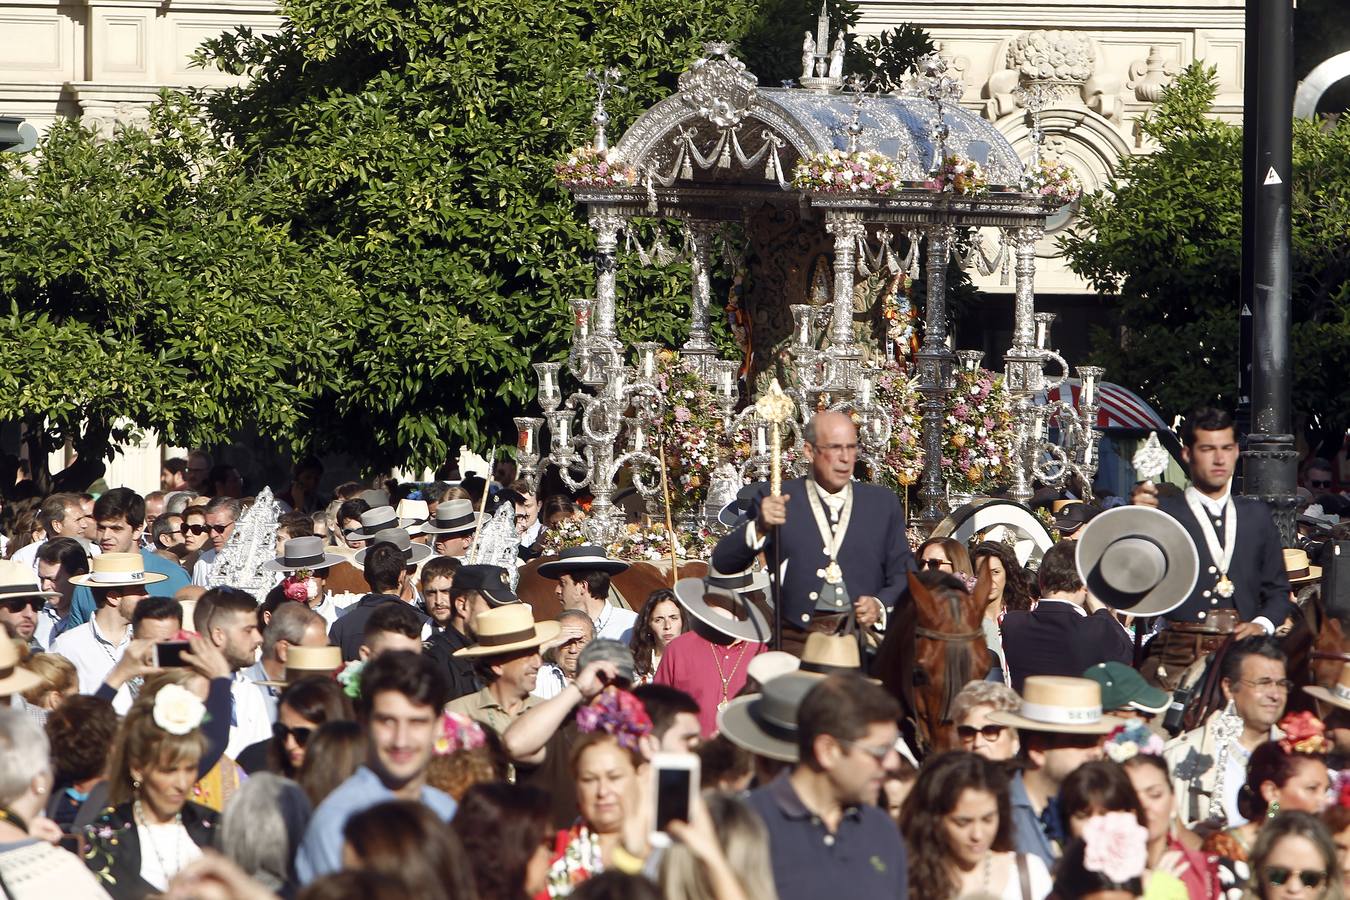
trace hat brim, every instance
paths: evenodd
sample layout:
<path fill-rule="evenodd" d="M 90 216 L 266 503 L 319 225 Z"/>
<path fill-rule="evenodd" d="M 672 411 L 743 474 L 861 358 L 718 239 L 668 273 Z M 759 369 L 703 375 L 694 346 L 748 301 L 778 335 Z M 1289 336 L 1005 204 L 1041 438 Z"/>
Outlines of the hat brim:
<path fill-rule="evenodd" d="M 424 562 L 434 554 L 432 548 L 424 544 L 412 543 L 410 555 L 408 561 L 408 565 L 418 565 Z M 358 568 L 363 568 L 364 560 L 370 548 L 363 548 L 354 555 L 351 563 Z"/>
<path fill-rule="evenodd" d="M 1097 734 L 1105 735 L 1117 728 L 1127 724 L 1127 720 L 1106 713 L 1096 722 L 1071 724 L 1046 722 L 1027 718 L 1019 714 L 1006 711 L 993 711 L 986 716 L 988 720 L 997 724 L 1014 727 L 1020 730 L 1049 733 L 1078 734 L 1092 735 Z"/>
<path fill-rule="evenodd" d="M 375 536 L 381 531 L 397 527 L 405 530 L 410 534 L 422 533 L 424 520 L 416 518 L 402 517 L 396 517 L 397 524 L 384 523 L 375 531 L 368 531 L 363 528 L 357 529 L 348 535 L 349 539 L 368 541 L 374 540 Z"/>
<path fill-rule="evenodd" d="M 630 567 L 629 563 L 604 557 L 572 557 L 564 559 L 557 559 L 540 564 L 536 570 L 537 574 L 543 577 L 556 580 L 563 574 L 575 571 L 600 571 L 612 575 L 624 572 Z"/>
<path fill-rule="evenodd" d="M 718 732 L 735 745 L 751 753 L 781 762 L 794 763 L 800 759 L 797 741 L 791 741 L 771 735 L 762 730 L 752 713 L 752 704 L 759 700 L 762 695 L 752 694 L 733 699 L 717 713 Z"/>
<path fill-rule="evenodd" d="M 548 621 L 535 623 L 535 634 L 533 638 L 507 644 L 487 646 L 476 644 L 455 651 L 453 656 L 460 658 L 478 658 L 504 655 L 513 652 L 537 647 L 554 639 L 561 633 L 561 626 L 558 622 Z"/>
<path fill-rule="evenodd" d="M 1306 584 L 1321 580 L 1323 571 L 1321 566 L 1308 565 L 1308 575 L 1288 579 L 1290 585 L 1294 586 Z"/>
<path fill-rule="evenodd" d="M 103 579 L 94 580 L 92 572 L 71 577 L 68 581 L 72 584 L 96 588 L 136 586 L 155 584 L 167 580 L 167 575 L 146 571 L 140 579 L 129 579 L 114 581 Z"/>
<path fill-rule="evenodd" d="M 304 678 L 317 677 L 330 677 L 342 666 L 338 666 L 331 669 L 315 669 L 293 670 L 297 681 Z M 287 688 L 293 681 L 288 678 L 276 680 L 262 680 L 252 681 L 253 684 L 266 687 Z M 288 669 L 287 675 L 292 674 Z"/>
<path fill-rule="evenodd" d="M 17 665 L 8 676 L 0 679 L 0 696 L 9 696 L 21 693 L 37 687 L 43 683 L 43 679 L 39 675 Z"/>
<path fill-rule="evenodd" d="M 441 528 L 432 524 L 432 520 L 428 520 L 422 527 L 422 534 L 449 535 L 470 534 L 476 530 L 483 518 L 476 511 L 473 515 L 473 520 L 465 524 L 449 528 Z"/>
<path fill-rule="evenodd" d="M 41 597 L 47 599 L 57 598 L 61 596 L 58 592 L 48 591 L 44 591 L 39 589 L 27 590 L 0 592 L 0 601 L 8 599 L 35 597 Z"/>
<path fill-rule="evenodd" d="M 276 558 L 263 562 L 259 568 L 264 571 L 279 572 L 293 572 L 305 570 L 313 570 L 330 568 L 348 560 L 344 557 L 338 554 L 325 551 L 322 561 L 303 565 L 290 565 L 285 563 L 283 559 Z"/>
<path fill-rule="evenodd" d="M 741 597 L 741 602 L 747 614 L 743 619 L 733 618 L 715 609 L 706 602 L 703 578 L 683 578 L 676 582 L 674 592 L 677 600 L 685 611 L 703 624 L 719 633 L 737 640 L 764 643 L 769 641 L 771 634 L 767 618 L 755 605 Z M 740 598 L 743 592 L 724 589 Z M 754 590 L 751 586 L 745 590 Z"/>
<path fill-rule="evenodd" d="M 1309 685 L 1302 688 L 1306 693 L 1320 701 L 1344 710 L 1350 710 L 1350 700 L 1348 700 L 1338 697 L 1328 689 L 1319 685 Z"/>
<path fill-rule="evenodd" d="M 1123 613 L 1154 616 L 1166 614 L 1180 606 L 1193 592 L 1199 573 L 1199 557 L 1194 543 L 1180 522 L 1161 510 L 1142 506 L 1121 506 L 1104 512 L 1094 517 L 1078 538 L 1075 555 L 1076 565 L 1090 594 L 1113 609 Z M 1167 563 L 1162 579 L 1151 589 L 1141 594 L 1122 593 L 1109 585 L 1102 575 L 1099 564 L 1105 552 L 1115 541 L 1132 537 L 1146 537 L 1158 545 L 1165 555 Z"/>

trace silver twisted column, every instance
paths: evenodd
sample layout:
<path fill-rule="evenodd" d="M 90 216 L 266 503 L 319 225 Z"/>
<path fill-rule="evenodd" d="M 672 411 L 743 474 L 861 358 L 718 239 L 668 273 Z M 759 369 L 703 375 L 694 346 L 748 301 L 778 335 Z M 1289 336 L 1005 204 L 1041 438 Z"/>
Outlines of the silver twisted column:
<path fill-rule="evenodd" d="M 922 428 L 925 456 L 925 465 L 919 493 L 921 505 L 920 521 L 930 530 L 945 516 L 945 492 L 941 464 L 945 402 L 953 377 L 953 357 L 947 346 L 948 322 L 946 300 L 947 266 L 955 232 L 951 225 L 939 225 L 927 229 L 927 291 L 924 341 L 917 357 L 920 381 Z"/>

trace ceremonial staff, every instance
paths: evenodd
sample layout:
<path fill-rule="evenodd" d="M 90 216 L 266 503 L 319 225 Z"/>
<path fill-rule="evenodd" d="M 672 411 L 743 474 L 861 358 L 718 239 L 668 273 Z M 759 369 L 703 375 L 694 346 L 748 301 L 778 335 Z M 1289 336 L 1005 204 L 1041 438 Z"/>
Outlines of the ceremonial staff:
<path fill-rule="evenodd" d="M 773 497 L 782 496 L 781 471 L 781 427 L 793 414 L 793 400 L 783 392 L 775 377 L 767 393 L 756 402 L 756 410 L 759 416 L 771 424 L 770 492 Z M 781 593 L 781 567 L 780 526 L 775 524 L 772 528 L 772 556 L 770 572 L 770 580 L 774 614 L 772 647 L 776 650 L 781 650 L 783 618 L 783 609 Z"/>

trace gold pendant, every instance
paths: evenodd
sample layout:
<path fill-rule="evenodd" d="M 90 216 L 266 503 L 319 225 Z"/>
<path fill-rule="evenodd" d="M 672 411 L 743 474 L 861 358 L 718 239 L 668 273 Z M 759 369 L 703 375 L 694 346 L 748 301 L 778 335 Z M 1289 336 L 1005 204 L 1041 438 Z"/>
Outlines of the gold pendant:
<path fill-rule="evenodd" d="M 831 560 L 824 572 L 825 581 L 833 585 L 841 583 L 843 578 L 842 571 L 836 560 Z"/>

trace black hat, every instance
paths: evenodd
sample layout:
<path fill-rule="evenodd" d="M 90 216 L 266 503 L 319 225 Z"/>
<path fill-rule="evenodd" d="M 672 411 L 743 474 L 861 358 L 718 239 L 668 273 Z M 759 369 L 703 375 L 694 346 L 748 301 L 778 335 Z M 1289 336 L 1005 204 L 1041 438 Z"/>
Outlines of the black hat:
<path fill-rule="evenodd" d="M 1064 504 L 1054 515 L 1054 527 L 1062 533 L 1074 533 L 1102 512 L 1099 506 L 1081 501 L 1075 501 Z"/>
<path fill-rule="evenodd" d="M 475 591 L 483 595 L 491 606 L 503 606 L 521 601 L 511 587 L 507 571 L 499 566 L 483 564 L 462 565 L 454 574 L 452 582 L 452 592 L 456 594 L 469 591 Z"/>
<path fill-rule="evenodd" d="M 739 525 L 747 514 L 769 490 L 768 482 L 758 481 L 742 486 L 738 491 L 735 499 L 722 508 L 718 515 L 718 521 L 724 526 L 733 528 Z"/>

